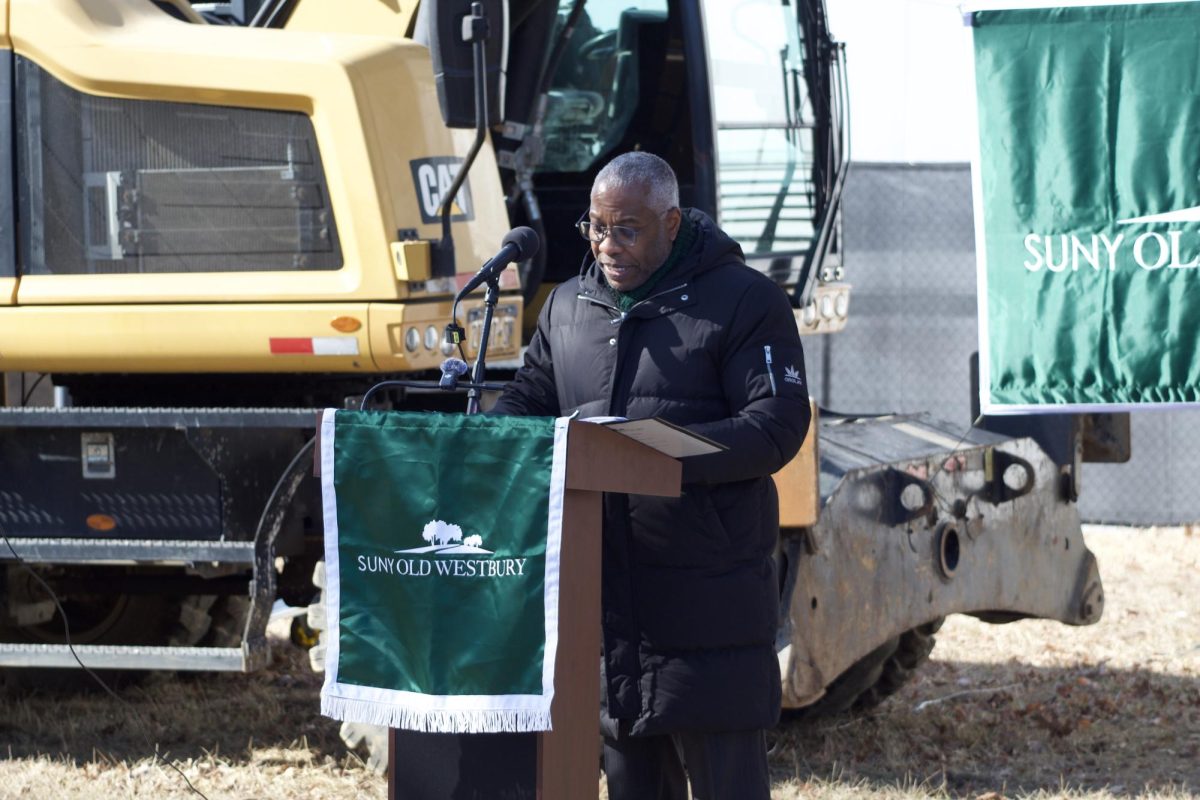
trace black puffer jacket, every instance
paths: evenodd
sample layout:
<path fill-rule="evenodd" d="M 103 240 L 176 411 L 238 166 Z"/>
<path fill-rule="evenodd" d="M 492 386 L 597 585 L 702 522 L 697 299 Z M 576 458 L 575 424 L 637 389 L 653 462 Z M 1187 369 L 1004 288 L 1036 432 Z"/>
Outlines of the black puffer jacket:
<path fill-rule="evenodd" d="M 493 414 L 661 417 L 728 446 L 722 453 L 685 459 L 681 498 L 606 495 L 602 576 L 607 713 L 635 734 L 764 728 L 777 721 L 780 699 L 779 671 L 774 646 L 779 601 L 772 554 L 778 531 L 777 496 L 769 476 L 796 455 L 810 418 L 801 346 L 792 310 L 783 292 L 767 278 L 745 265 L 740 248 L 700 211 L 686 210 L 698 233 L 694 247 L 648 297 L 621 317 L 595 263 L 587 264 L 582 275 L 557 287 L 547 300 L 523 367 L 502 396 Z"/>

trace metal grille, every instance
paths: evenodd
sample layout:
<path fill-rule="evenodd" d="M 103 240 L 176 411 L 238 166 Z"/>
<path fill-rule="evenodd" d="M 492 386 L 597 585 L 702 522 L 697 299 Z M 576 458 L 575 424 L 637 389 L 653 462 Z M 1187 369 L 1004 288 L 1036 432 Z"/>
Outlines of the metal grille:
<path fill-rule="evenodd" d="M 28 60 L 18 57 L 16 104 L 23 272 L 34 274 L 223 272 L 273 270 L 333 270 L 343 264 L 312 124 L 305 114 L 92 96 L 74 90 Z"/>
<path fill-rule="evenodd" d="M 916 165 L 858 164 L 850 172 L 844 200 L 844 249 L 847 280 L 854 286 L 848 324 L 844 333 L 805 339 L 808 374 L 813 393 L 823 407 L 845 413 L 928 412 L 965 432 L 971 421 L 970 355 L 978 349 L 976 274 L 970 173 L 968 165 Z M 1200 493 L 1193 491 L 1192 480 L 1200 466 L 1200 414 L 1189 410 L 1136 412 L 1132 419 L 1132 460 L 1125 464 L 1086 464 L 1080 508 L 1086 521 L 1128 524 L 1180 524 L 1200 520 Z"/>

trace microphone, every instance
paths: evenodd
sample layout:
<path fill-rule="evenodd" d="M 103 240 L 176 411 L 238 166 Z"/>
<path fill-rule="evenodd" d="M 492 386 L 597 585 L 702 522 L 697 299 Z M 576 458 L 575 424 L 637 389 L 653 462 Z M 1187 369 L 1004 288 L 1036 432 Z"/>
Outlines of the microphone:
<path fill-rule="evenodd" d="M 469 280 L 458 294 L 460 299 L 484 283 L 496 277 L 512 262 L 526 260 L 536 254 L 540 248 L 540 240 L 536 232 L 529 227 L 521 226 L 511 230 L 503 237 L 501 249 L 493 258 L 486 262 L 476 275 Z"/>
<path fill-rule="evenodd" d="M 442 362 L 441 368 L 442 374 L 439 383 L 439 388 L 448 390 L 452 390 L 456 388 L 460 377 L 469 371 L 469 365 L 464 361 L 457 358 L 448 358 Z"/>

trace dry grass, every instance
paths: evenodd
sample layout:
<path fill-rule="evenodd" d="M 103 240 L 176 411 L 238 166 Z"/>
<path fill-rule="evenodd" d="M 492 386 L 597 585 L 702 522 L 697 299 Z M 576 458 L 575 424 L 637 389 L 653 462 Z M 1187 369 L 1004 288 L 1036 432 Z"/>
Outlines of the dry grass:
<path fill-rule="evenodd" d="M 196 798 L 181 775 L 163 762 L 174 764 L 206 797 L 287 800 L 306 798 L 385 798 L 385 780 L 369 772 L 357 756 L 347 754 L 337 736 L 338 724 L 317 714 L 320 677 L 309 670 L 305 653 L 277 640 L 271 668 L 257 674 L 155 675 L 142 684 L 119 689 L 123 704 L 98 691 L 7 696 L 0 698 L 0 757 L 0 798 L 88 798 Z"/>
<path fill-rule="evenodd" d="M 778 779 L 774 798 L 811 797 L 944 795 L 949 796 L 1182 796 L 1200 792 L 1200 596 L 1193 587 L 1200 574 L 1200 537 L 1180 529 L 1139 531 L 1090 527 L 1085 538 L 1097 556 L 1106 588 L 1106 611 L 1100 624 L 1076 629 L 1045 621 L 1026 621 L 995 627 L 961 616 L 946 621 L 930 663 L 893 699 L 871 715 L 830 721 L 808 728 L 781 726 L 773 768 Z"/>
<path fill-rule="evenodd" d="M 947 621 L 930 664 L 898 696 L 871 715 L 831 720 L 810 727 L 780 726 L 772 759 L 775 800 L 938 797 L 998 800 L 1002 797 L 1059 798 L 1192 797 L 1200 790 L 1200 597 L 1191 586 L 1200 574 L 1200 538 L 1181 530 L 1090 529 L 1086 539 L 1100 560 L 1108 606 L 1101 624 L 1079 629 L 1036 620 L 992 627 L 964 617 Z M 255 675 L 155 676 L 144 684 L 120 690 L 126 705 L 100 694 L 2 696 L 0 705 L 0 798 L 195 798 L 180 776 L 152 757 L 155 746 L 209 798 L 268 798 L 272 800 L 384 798 L 385 782 L 340 748 L 336 723 L 316 715 L 319 678 L 308 671 L 304 655 L 280 642 L 271 669 Z"/>

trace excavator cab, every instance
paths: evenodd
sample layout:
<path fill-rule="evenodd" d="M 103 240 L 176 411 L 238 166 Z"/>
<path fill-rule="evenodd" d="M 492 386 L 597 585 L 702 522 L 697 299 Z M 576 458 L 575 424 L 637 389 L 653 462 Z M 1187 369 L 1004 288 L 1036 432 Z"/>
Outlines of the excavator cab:
<path fill-rule="evenodd" d="M 651 0 L 632 6 L 627 0 L 565 0 L 511 6 L 503 119 L 492 131 L 512 223 L 538 228 L 546 245 L 535 263 L 524 270 L 528 331 L 540 303 L 534 300 L 538 282 L 558 283 L 576 274 L 586 251 L 572 225 L 586 209 L 591 184 L 602 165 L 621 152 L 641 149 L 661 156 L 671 164 L 679 178 L 682 204 L 705 210 L 741 243 L 751 264 L 771 276 L 792 295 L 802 332 L 831 332 L 845 325 L 850 288 L 841 281 L 839 202 L 847 154 L 841 50 L 829 37 L 822 4 L 756 0 L 738 5 Z"/>

